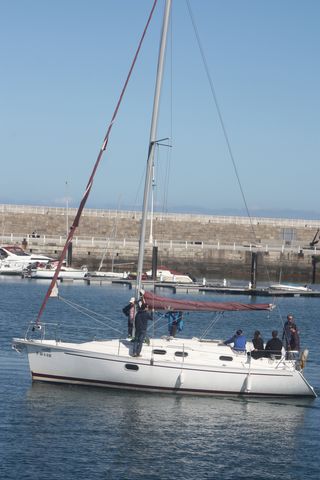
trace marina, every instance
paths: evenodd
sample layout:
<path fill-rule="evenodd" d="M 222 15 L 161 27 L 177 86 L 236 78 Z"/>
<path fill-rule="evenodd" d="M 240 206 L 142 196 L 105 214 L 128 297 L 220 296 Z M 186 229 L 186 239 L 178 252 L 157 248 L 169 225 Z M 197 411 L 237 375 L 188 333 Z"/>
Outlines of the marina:
<path fill-rule="evenodd" d="M 320 229 L 316 199 L 318 172 L 317 100 L 320 69 L 317 60 L 319 6 L 312 2 L 306 7 L 295 1 L 287 5 L 266 3 L 210 2 L 160 0 L 88 2 L 40 5 L 4 5 L 3 44 L 7 46 L 1 81 L 6 95 L 3 130 L 3 185 L 0 203 L 0 417 L 1 480 L 214 480 L 315 480 L 319 478 L 320 418 L 320 345 L 318 331 L 320 303 Z M 99 140 L 95 162 L 91 151 Z"/>
<path fill-rule="evenodd" d="M 310 245 L 318 228 L 319 220 L 267 218 L 257 217 L 252 220 L 259 242 L 248 242 L 248 235 L 250 224 L 245 217 L 209 215 L 199 215 L 162 213 L 154 216 L 154 245 L 158 246 L 160 263 L 182 272 L 187 272 L 198 278 L 207 277 L 249 279 L 252 255 L 257 252 L 257 275 L 260 280 L 277 282 L 281 271 L 283 282 L 303 283 L 317 282 L 317 266 L 320 256 L 318 244 Z M 73 240 L 73 266 L 79 268 L 85 264 L 90 271 L 96 271 L 103 256 L 106 270 L 122 273 L 131 269 L 136 263 L 136 253 L 138 249 L 138 228 L 141 217 L 141 212 L 84 209 L 82 223 Z M 56 259 L 62 250 L 65 239 L 66 210 L 62 208 L 0 204 L 0 221 L 6 228 L 2 233 L 1 244 L 21 245 L 24 238 L 27 238 L 27 249 L 29 253 L 45 254 Z M 152 244 L 146 244 L 146 269 L 151 268 L 152 256 Z M 39 238 L 34 238 L 29 234 L 35 223 L 38 227 Z M 118 222 L 117 239 L 112 236 L 114 221 Z M 76 214 L 73 208 L 69 213 L 70 218 Z"/>

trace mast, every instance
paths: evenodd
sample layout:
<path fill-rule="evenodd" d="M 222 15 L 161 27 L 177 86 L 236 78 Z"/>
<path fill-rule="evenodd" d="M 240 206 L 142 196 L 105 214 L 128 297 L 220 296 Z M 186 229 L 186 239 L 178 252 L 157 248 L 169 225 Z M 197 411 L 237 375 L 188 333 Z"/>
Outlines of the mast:
<path fill-rule="evenodd" d="M 144 191 L 142 215 L 140 234 L 137 274 L 136 297 L 139 298 L 139 293 L 141 289 L 141 283 L 143 266 L 145 243 L 147 215 L 152 176 L 152 168 L 154 160 L 154 155 L 156 140 L 158 122 L 159 106 L 163 75 L 166 46 L 171 7 L 171 0 L 166 0 L 163 21 L 161 38 L 158 58 L 158 62 L 156 82 L 154 97 L 153 110 L 150 132 L 150 136 L 146 172 Z"/>
<path fill-rule="evenodd" d="M 154 205 L 154 190 L 155 186 L 154 167 L 154 162 L 152 166 L 152 172 L 151 195 L 151 199 L 150 218 L 150 226 L 149 243 L 152 244 L 153 242 L 153 225 Z"/>

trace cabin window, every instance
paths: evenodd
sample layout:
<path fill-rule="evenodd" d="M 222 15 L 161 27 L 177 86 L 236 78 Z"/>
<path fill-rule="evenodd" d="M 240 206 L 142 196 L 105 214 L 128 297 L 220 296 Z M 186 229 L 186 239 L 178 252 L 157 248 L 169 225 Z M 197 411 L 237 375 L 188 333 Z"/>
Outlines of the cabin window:
<path fill-rule="evenodd" d="M 229 356 L 220 356 L 219 359 L 223 361 L 232 361 L 233 359 L 233 357 Z"/>
<path fill-rule="evenodd" d="M 153 352 L 153 354 L 164 355 L 167 353 L 166 350 L 160 349 L 154 349 Z"/>
<path fill-rule="evenodd" d="M 186 352 L 181 351 L 177 351 L 176 353 L 175 351 L 175 356 L 180 357 L 187 357 L 188 355 L 188 353 Z"/>
<path fill-rule="evenodd" d="M 129 370 L 137 371 L 139 369 L 138 365 L 134 364 L 125 364 L 125 368 Z"/>

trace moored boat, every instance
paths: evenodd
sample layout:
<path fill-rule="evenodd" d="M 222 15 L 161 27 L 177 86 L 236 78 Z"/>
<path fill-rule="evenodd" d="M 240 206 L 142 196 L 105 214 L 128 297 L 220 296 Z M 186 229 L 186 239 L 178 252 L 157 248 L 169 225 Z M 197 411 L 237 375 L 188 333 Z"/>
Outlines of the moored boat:
<path fill-rule="evenodd" d="M 193 281 L 191 277 L 187 274 L 183 274 L 169 269 L 165 267 L 158 267 L 157 270 L 156 274 L 157 280 L 158 281 L 166 283 L 193 283 Z M 146 272 L 147 278 L 152 278 L 152 272 L 153 271 L 149 270 Z"/>
<path fill-rule="evenodd" d="M 301 293 L 312 292 L 313 290 L 309 287 L 306 285 L 302 286 L 300 285 L 296 285 L 279 283 L 277 284 L 271 284 L 269 288 L 270 288 L 270 290 L 293 292 L 294 293 Z"/>
<path fill-rule="evenodd" d="M 23 271 L 29 266 L 38 262 L 40 262 L 44 265 L 53 260 L 52 258 L 44 255 L 39 254 L 27 253 L 24 249 L 17 245 L 2 245 L 0 248 L 0 274 L 5 275 L 22 275 Z"/>
<path fill-rule="evenodd" d="M 28 266 L 24 271 L 24 276 L 29 278 L 40 279 L 51 279 L 53 278 L 57 268 L 57 261 L 53 262 L 49 262 L 45 265 L 36 263 Z M 77 268 L 70 267 L 65 265 L 62 265 L 57 277 L 57 279 L 62 279 L 79 280 L 84 279 L 88 271 L 87 267 Z"/>

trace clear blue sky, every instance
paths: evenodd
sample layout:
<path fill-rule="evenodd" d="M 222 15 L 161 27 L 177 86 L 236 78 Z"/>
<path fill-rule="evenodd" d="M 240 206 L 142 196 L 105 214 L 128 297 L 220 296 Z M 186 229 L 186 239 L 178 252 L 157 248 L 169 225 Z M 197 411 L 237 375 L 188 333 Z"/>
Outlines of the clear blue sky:
<path fill-rule="evenodd" d="M 1 116 L 0 135 L 1 175 L 0 203 L 25 203 L 64 206 L 64 196 L 70 197 L 70 204 L 76 206 L 82 195 L 152 4 L 152 0 L 0 0 L 0 46 L 1 58 L 0 93 Z M 274 210 L 313 211 L 320 218 L 319 186 L 320 168 L 320 1 L 314 0 L 189 0 L 213 81 L 247 202 L 250 210 Z M 162 209 L 165 197 L 168 209 L 195 207 L 215 210 L 243 208 L 242 199 L 219 122 L 185 1 L 174 0 L 172 21 L 158 137 L 172 136 L 173 149 L 161 148 L 157 160 L 157 206 Z M 147 150 L 163 1 L 159 3 L 111 137 L 109 147 L 97 176 L 88 207 L 133 206 L 140 204 Z M 170 181 L 165 180 L 170 157 Z M 168 193 L 164 198 L 163 185 Z"/>

